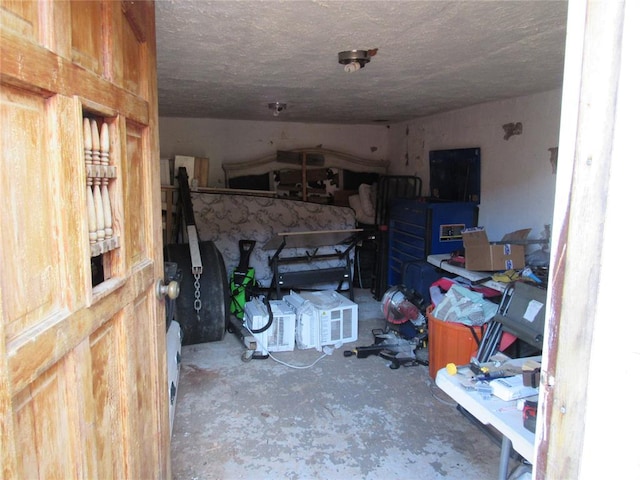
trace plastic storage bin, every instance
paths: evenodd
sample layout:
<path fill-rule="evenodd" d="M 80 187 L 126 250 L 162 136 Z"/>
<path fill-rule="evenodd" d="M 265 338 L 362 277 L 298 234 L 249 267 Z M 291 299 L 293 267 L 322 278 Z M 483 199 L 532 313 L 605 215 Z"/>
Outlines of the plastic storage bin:
<path fill-rule="evenodd" d="M 467 365 L 470 361 L 471 357 L 475 355 L 478 349 L 478 344 L 471 330 L 467 325 L 453 322 L 446 322 L 436 318 L 432 314 L 433 306 L 429 306 L 427 310 L 428 326 L 428 341 L 429 373 L 431 378 L 435 379 L 438 371 L 449 363 L 453 363 L 457 365 Z M 473 329 L 479 341 L 482 337 L 482 328 L 476 325 Z"/>

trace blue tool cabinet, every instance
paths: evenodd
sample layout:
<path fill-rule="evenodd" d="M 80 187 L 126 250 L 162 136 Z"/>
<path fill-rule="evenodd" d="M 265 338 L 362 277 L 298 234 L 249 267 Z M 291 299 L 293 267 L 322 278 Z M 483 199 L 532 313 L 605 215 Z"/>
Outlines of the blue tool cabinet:
<path fill-rule="evenodd" d="M 392 202 L 390 209 L 388 255 L 388 286 L 403 284 L 403 266 L 407 263 L 426 259 L 429 254 L 449 253 L 463 248 L 461 232 L 466 227 L 477 226 L 478 212 L 478 204 L 473 202 L 434 202 L 422 197 L 414 199 L 397 199 Z M 405 286 L 413 288 L 410 284 Z"/>

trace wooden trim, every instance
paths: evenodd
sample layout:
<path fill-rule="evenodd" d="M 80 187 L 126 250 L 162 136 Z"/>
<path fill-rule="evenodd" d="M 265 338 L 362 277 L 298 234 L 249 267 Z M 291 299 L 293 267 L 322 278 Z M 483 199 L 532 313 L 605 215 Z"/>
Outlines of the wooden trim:
<path fill-rule="evenodd" d="M 0 423 L 0 478 L 17 478 L 16 452 L 14 438 L 15 438 L 14 419 L 12 401 L 13 394 L 10 376 L 8 366 L 8 358 L 5 340 L 4 315 L 3 313 L 3 320 L 0 324 L 0 415 L 3 419 Z M 2 297 L 3 295 L 2 288 L 0 285 L 0 313 L 2 313 Z"/>
<path fill-rule="evenodd" d="M 3 33 L 0 37 L 0 57 L 2 61 L 2 72 L 0 76 L 0 82 L 5 83 L 36 92 L 44 97 L 49 97 L 55 93 L 71 97 L 82 91 L 84 97 L 90 97 L 95 104 L 109 105 L 124 116 L 143 125 L 149 125 L 149 105 L 145 100 L 113 84 L 68 60 L 59 57 L 54 53 L 40 46 L 29 43 L 13 35 Z M 29 51 L 30 58 L 28 62 L 24 61 L 23 53 L 25 49 Z"/>
<path fill-rule="evenodd" d="M 631 160 L 635 151 L 633 141 L 638 77 L 634 52 L 637 42 L 637 26 L 640 19 L 640 9 L 630 9 L 621 1 L 601 5 L 597 2 L 576 1 L 569 8 L 558 165 L 554 210 L 549 297 L 543 356 L 533 477 L 539 480 L 550 478 L 638 478 L 637 445 L 618 438 L 623 427 L 632 432 L 637 422 L 632 411 L 614 406 L 614 399 L 635 397 L 635 380 L 629 376 L 640 364 L 637 353 L 637 336 L 632 329 L 638 323 L 625 301 L 624 283 L 621 279 L 621 232 L 628 231 L 635 202 L 638 163 Z"/>

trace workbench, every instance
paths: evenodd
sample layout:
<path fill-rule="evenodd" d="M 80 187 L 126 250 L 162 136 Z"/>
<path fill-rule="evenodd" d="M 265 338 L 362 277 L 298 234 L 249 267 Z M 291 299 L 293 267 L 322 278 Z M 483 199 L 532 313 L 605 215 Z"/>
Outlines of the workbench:
<path fill-rule="evenodd" d="M 271 238 L 265 246 L 265 250 L 275 250 L 275 254 L 268 259 L 273 273 L 272 285 L 275 289 L 277 298 L 282 299 L 282 288 L 299 288 L 332 282 L 338 282 L 338 289 L 347 282 L 350 299 L 354 300 L 350 255 L 351 251 L 361 239 L 363 229 L 357 228 L 353 229 L 289 232 L 281 232 Z M 332 259 L 337 259 L 339 264 L 335 267 L 311 268 L 287 271 L 281 269 L 281 265 L 298 264 L 307 264 Z M 304 249 L 304 255 L 293 255 L 282 257 L 282 252 L 288 249 Z M 319 247 L 334 246 L 333 253 L 318 253 Z"/>
<path fill-rule="evenodd" d="M 436 378 L 436 385 L 483 425 L 492 425 L 502 436 L 499 476 L 499 480 L 506 480 L 508 475 L 508 464 L 512 448 L 532 465 L 534 460 L 534 446 L 535 434 L 525 428 L 523 424 L 522 412 L 516 408 L 517 400 L 505 401 L 493 396 L 486 400 L 478 391 L 465 389 L 460 382 L 460 374 L 450 375 L 444 367 L 438 371 Z M 528 359 L 540 361 L 541 356 L 509 360 L 512 365 L 521 365 Z"/>

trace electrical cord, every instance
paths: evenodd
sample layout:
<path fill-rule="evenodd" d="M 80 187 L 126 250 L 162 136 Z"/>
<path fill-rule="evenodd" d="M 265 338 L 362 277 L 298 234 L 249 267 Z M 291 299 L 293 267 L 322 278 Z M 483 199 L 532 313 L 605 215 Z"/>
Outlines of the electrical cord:
<path fill-rule="evenodd" d="M 293 369 L 306 369 L 310 368 L 314 366 L 321 360 L 327 356 L 332 354 L 334 350 L 334 347 L 324 346 L 322 355 L 310 364 L 306 365 L 296 365 L 290 364 L 273 356 L 273 355 L 269 350 L 264 347 L 258 338 L 254 338 L 260 348 L 266 350 L 269 358 L 276 362 Z M 251 334 L 255 334 L 250 328 L 246 327 Z M 340 347 L 342 346 L 340 343 Z"/>
<path fill-rule="evenodd" d="M 268 352 L 268 356 L 273 360 L 276 362 L 288 367 L 296 369 L 307 369 L 312 367 L 316 364 L 322 359 L 328 355 L 324 353 L 318 358 L 315 361 L 308 365 L 298 366 L 300 365 L 293 365 L 285 362 L 273 356 L 271 352 Z"/>
<path fill-rule="evenodd" d="M 268 312 L 269 318 L 266 324 L 262 327 L 253 331 L 252 333 L 262 333 L 269 329 L 272 325 L 274 319 L 273 314 L 270 303 L 266 298 L 263 301 L 266 307 Z M 232 305 L 232 311 L 234 310 L 244 315 L 244 307 L 246 306 L 240 304 L 235 296 L 240 293 L 236 289 L 235 294 L 232 289 L 231 301 Z M 247 286 L 248 295 L 249 299 L 258 298 L 256 294 L 258 291 Z"/>

